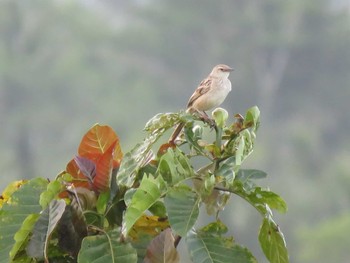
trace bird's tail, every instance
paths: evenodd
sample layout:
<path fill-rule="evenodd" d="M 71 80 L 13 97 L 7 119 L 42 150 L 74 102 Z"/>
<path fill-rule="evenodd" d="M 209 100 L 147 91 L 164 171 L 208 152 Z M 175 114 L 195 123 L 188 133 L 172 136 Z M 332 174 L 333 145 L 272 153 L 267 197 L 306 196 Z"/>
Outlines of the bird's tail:
<path fill-rule="evenodd" d="M 175 141 L 178 136 L 185 125 L 185 123 L 180 123 L 180 125 L 179 123 L 169 139 L 169 143 L 170 143 L 174 144 Z"/>

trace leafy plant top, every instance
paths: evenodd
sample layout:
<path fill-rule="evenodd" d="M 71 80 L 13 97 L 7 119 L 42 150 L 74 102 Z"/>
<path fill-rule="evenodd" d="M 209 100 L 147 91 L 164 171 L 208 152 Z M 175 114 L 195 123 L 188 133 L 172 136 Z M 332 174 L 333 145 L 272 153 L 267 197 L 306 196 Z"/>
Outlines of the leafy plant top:
<path fill-rule="evenodd" d="M 220 218 L 221 212 L 229 202 L 231 195 L 236 195 L 248 202 L 261 215 L 262 223 L 258 237 L 262 249 L 268 260 L 273 263 L 289 262 L 284 237 L 279 227 L 273 219 L 272 209 L 285 214 L 287 207 L 285 201 L 278 195 L 270 190 L 257 185 L 258 180 L 265 178 L 267 173 L 254 169 L 245 169 L 241 166 L 253 150 L 259 123 L 260 113 L 258 107 L 251 107 L 244 116 L 236 113 L 233 123 L 228 124 L 228 113 L 223 109 L 217 108 L 212 115 L 216 125 L 211 128 L 198 117 L 184 112 L 158 114 L 145 125 L 146 138 L 131 150 L 123 155 L 117 134 L 108 126 L 94 125 L 83 137 L 78 149 L 78 154 L 68 163 L 66 168 L 53 181 L 37 178 L 27 181 L 14 182 L 7 187 L 0 198 L 0 262 L 120 262 L 124 263 L 139 262 L 180 262 L 181 258 L 177 249 L 178 243 L 184 241 L 193 262 L 257 262 L 251 251 L 237 243 L 232 236 L 228 236 L 228 228 Z M 184 124 L 183 134 L 175 141 L 167 141 L 167 131 L 180 124 Z M 208 216 L 213 215 L 214 221 L 205 226 L 199 227 L 198 216 L 201 207 L 205 208 Z"/>

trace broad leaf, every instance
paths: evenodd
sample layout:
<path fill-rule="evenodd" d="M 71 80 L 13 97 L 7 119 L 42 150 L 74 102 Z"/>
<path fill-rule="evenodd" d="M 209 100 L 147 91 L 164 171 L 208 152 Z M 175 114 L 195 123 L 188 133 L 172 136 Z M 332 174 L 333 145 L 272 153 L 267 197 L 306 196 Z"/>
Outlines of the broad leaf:
<path fill-rule="evenodd" d="M 269 217 L 265 217 L 261 226 L 259 234 L 259 241 L 262 249 L 265 255 L 271 263 L 288 263 L 289 261 L 288 254 L 284 237 L 277 224 Z"/>
<path fill-rule="evenodd" d="M 144 130 L 148 131 L 150 133 L 156 132 L 160 130 L 166 130 L 172 127 L 178 123 L 181 115 L 178 113 L 159 113 L 149 120 L 146 124 Z"/>
<path fill-rule="evenodd" d="M 154 238 L 153 236 L 145 235 L 146 234 L 142 234 L 136 237 L 138 238 L 131 241 L 132 242 L 132 246 L 136 249 L 137 253 L 138 260 L 136 261 L 139 263 L 144 263 L 144 258 L 145 258 L 148 246 L 153 238 Z"/>
<path fill-rule="evenodd" d="M 133 238 L 133 239 L 137 239 L 139 235 L 140 236 L 145 234 L 149 236 L 153 237 L 157 236 L 160 232 L 169 227 L 169 223 L 167 219 L 156 217 L 158 216 L 152 216 L 142 215 L 135 223 L 132 229 L 129 233 L 129 236 Z"/>
<path fill-rule="evenodd" d="M 109 148 L 102 154 L 98 160 L 96 160 L 96 175 L 93 181 L 94 188 L 98 190 L 99 192 L 103 192 L 107 190 L 110 186 L 112 170 L 113 166 L 113 153 L 116 143 L 116 142 L 111 144 Z"/>
<path fill-rule="evenodd" d="M 255 106 L 247 110 L 246 116 L 244 122 L 244 126 L 248 128 L 253 128 L 253 131 L 255 131 L 259 128 L 260 122 L 259 117 L 260 119 L 260 111 L 258 107 L 256 106 Z"/>
<path fill-rule="evenodd" d="M 224 128 L 229 115 L 227 111 L 225 109 L 221 108 L 216 108 L 212 113 L 212 115 L 214 119 L 217 126 L 221 128 Z"/>
<path fill-rule="evenodd" d="M 55 181 L 51 181 L 47 186 L 47 188 L 40 196 L 40 200 L 39 202 L 43 210 L 44 209 L 49 205 L 49 204 L 60 192 L 62 188 L 62 184 L 57 180 L 53 180 Z"/>
<path fill-rule="evenodd" d="M 200 232 L 204 232 L 208 234 L 216 234 L 220 236 L 220 235 L 225 234 L 228 232 L 228 228 L 227 227 L 224 223 L 219 220 L 218 221 L 212 222 L 205 226 L 200 229 Z"/>
<path fill-rule="evenodd" d="M 132 247 L 130 243 L 125 243 L 120 241 L 120 233 L 116 230 L 112 230 L 114 231 L 104 233 L 100 235 L 93 236 L 89 236 L 84 238 L 78 257 L 78 263 L 98 263 L 102 262 L 121 263 L 137 263 L 137 255 L 136 250 Z"/>
<path fill-rule="evenodd" d="M 40 259 L 45 258 L 47 261 L 47 249 L 49 240 L 51 235 L 53 231 L 56 227 L 63 214 L 65 210 L 66 204 L 64 200 L 53 200 L 46 209 L 42 212 L 33 229 L 33 234 L 27 247 L 27 254 L 34 258 Z"/>
<path fill-rule="evenodd" d="M 257 261 L 253 256 L 247 249 L 235 244 L 234 243 L 232 238 L 227 238 L 216 235 L 210 233 L 190 231 L 186 237 L 186 241 L 193 263 L 221 263 L 225 262 L 246 263 L 256 263 Z"/>
<path fill-rule="evenodd" d="M 117 175 L 117 185 L 127 187 L 125 188 L 130 188 L 134 183 L 136 176 L 141 168 L 148 164 L 151 160 L 153 156 L 151 149 L 153 145 L 163 133 L 163 130 L 158 133 L 152 134 L 146 138 L 143 142 L 136 145 L 130 152 L 126 153 L 123 159 Z"/>
<path fill-rule="evenodd" d="M 261 213 L 265 216 L 271 215 L 270 208 L 274 209 L 284 214 L 287 210 L 287 206 L 286 203 L 280 196 L 273 192 L 268 190 L 263 189 L 260 187 L 256 187 L 252 189 L 245 189 L 243 183 L 239 181 L 236 181 L 231 189 L 233 192 L 249 202 L 251 204 Z"/>
<path fill-rule="evenodd" d="M 20 180 L 18 181 L 14 181 L 12 182 L 8 185 L 6 187 L 2 193 L 0 197 L 0 210 L 2 206 L 2 205 L 8 201 L 12 194 L 20 188 L 23 184 L 27 183 L 27 180 Z"/>
<path fill-rule="evenodd" d="M 198 141 L 202 138 L 202 134 L 203 132 L 202 127 L 198 126 L 194 126 L 193 128 L 193 123 L 188 123 L 184 128 L 184 133 L 186 141 L 189 143 L 191 149 L 195 150 L 198 154 L 205 156 L 207 155 L 207 154 L 202 146 L 200 146 Z"/>
<path fill-rule="evenodd" d="M 79 156 L 76 156 L 75 155 L 74 160 L 78 167 L 81 173 L 86 177 L 92 182 L 94 178 L 96 175 L 96 165 L 94 162 L 87 158 Z"/>
<path fill-rule="evenodd" d="M 152 240 L 147 249 L 146 256 L 144 262 L 145 263 L 175 263 L 179 262 L 179 255 L 174 245 L 175 240 L 170 228 L 168 228 L 159 234 L 157 237 Z"/>
<path fill-rule="evenodd" d="M 253 193 L 255 196 L 255 198 L 251 199 L 257 202 L 255 203 L 259 203 L 260 202 L 254 199 L 256 198 L 267 204 L 268 204 L 269 207 L 276 210 L 281 213 L 286 213 L 287 211 L 287 205 L 285 201 L 277 194 L 271 191 L 263 189 L 259 187 L 256 187 Z"/>
<path fill-rule="evenodd" d="M 107 192 L 103 192 L 100 194 L 99 195 L 97 200 L 96 207 L 98 213 L 103 215 L 105 213 L 108 203 L 108 202 L 110 198 L 110 191 L 105 191 Z"/>
<path fill-rule="evenodd" d="M 71 204 L 66 206 L 65 210 L 57 226 L 58 242 L 59 247 L 68 253 L 75 258 L 76 258 L 80 248 L 83 238 L 87 236 L 87 226 L 83 212 L 81 208 L 80 200 L 76 199 L 76 197 L 71 197 Z"/>
<path fill-rule="evenodd" d="M 96 123 L 83 137 L 79 146 L 78 151 L 79 156 L 84 157 L 93 161 L 97 162 L 100 157 L 114 144 L 115 146 L 113 150 L 114 162 L 113 166 L 118 168 L 123 156 L 121 150 L 119 143 L 119 139 L 118 137 L 111 127 L 107 126 L 102 126 Z"/>
<path fill-rule="evenodd" d="M 24 220 L 30 215 L 39 213 L 41 211 L 41 207 L 39 203 L 40 194 L 45 191 L 48 183 L 46 179 L 40 178 L 36 178 L 31 180 L 27 183 L 21 186 L 11 194 L 10 198 L 2 207 L 0 211 L 1 220 L 0 229 L 0 263 L 6 263 L 10 262 L 10 252 L 17 241 L 14 240 L 14 237 L 17 232 L 23 230 L 22 227 L 26 227 L 29 225 L 23 225 Z M 15 256 L 14 254 L 18 248 L 17 246 L 12 252 L 11 257 L 13 258 Z"/>
<path fill-rule="evenodd" d="M 173 149 L 169 148 L 167 152 L 162 156 L 159 162 L 157 173 L 161 175 L 164 180 L 168 182 L 168 184 L 173 185 L 187 178 L 192 177 L 194 173 L 188 158 L 177 148 Z"/>
<path fill-rule="evenodd" d="M 216 177 L 217 176 L 220 176 L 224 178 L 226 182 L 230 185 L 232 185 L 234 181 L 236 175 L 235 170 L 237 170 L 236 165 L 236 159 L 233 155 L 232 157 L 230 157 L 224 161 L 223 161 L 219 167 L 215 172 Z"/>
<path fill-rule="evenodd" d="M 177 187 L 170 190 L 167 194 L 165 198 L 165 203 L 167 210 L 170 224 L 172 228 L 177 234 L 181 236 L 185 236 L 189 230 L 193 227 L 197 220 L 199 212 L 199 203 L 200 199 L 196 192 L 192 191 L 188 186 L 184 185 L 181 187 Z"/>
<path fill-rule="evenodd" d="M 70 183 L 73 183 L 75 187 L 83 187 L 89 189 L 93 189 L 92 184 L 91 178 L 86 177 L 82 171 L 80 169 L 78 165 L 74 159 L 73 159 L 67 164 L 66 168 L 66 172 L 72 176 L 73 178 L 72 182 Z"/>
<path fill-rule="evenodd" d="M 240 167 L 242 163 L 245 158 L 244 152 L 245 148 L 245 143 L 244 138 L 242 135 L 238 141 L 236 148 L 235 155 L 235 167 L 236 169 Z"/>
<path fill-rule="evenodd" d="M 96 194 L 94 191 L 81 187 L 76 187 L 78 188 L 73 188 L 73 189 L 72 193 L 76 194 L 75 197 L 78 197 L 79 201 L 79 204 L 82 210 L 91 210 L 95 208 L 97 204 L 97 200 Z"/>
<path fill-rule="evenodd" d="M 253 180 L 266 178 L 267 175 L 266 172 L 260 170 L 252 169 L 241 169 L 237 174 L 237 178 L 242 181 L 247 180 Z"/>
<path fill-rule="evenodd" d="M 134 194 L 131 200 L 131 202 L 127 208 L 125 213 L 123 234 L 127 234 L 135 223 L 152 205 L 156 203 L 161 196 L 165 188 L 164 182 L 161 176 L 154 179 L 151 175 L 148 177 L 144 176 L 139 187 Z"/>
<path fill-rule="evenodd" d="M 259 170 L 249 169 L 241 169 L 237 172 L 236 177 L 236 179 L 235 180 L 240 182 L 241 184 L 242 182 L 242 187 L 248 191 L 254 189 L 256 186 L 255 180 L 264 178 L 268 175 L 264 172 Z"/>
<path fill-rule="evenodd" d="M 30 214 L 24 221 L 20 229 L 16 233 L 13 239 L 17 242 L 15 244 L 12 248 L 10 252 L 10 256 L 11 260 L 13 260 L 18 252 L 25 246 L 25 244 L 28 240 L 30 234 L 39 216 L 38 214 Z"/>
<path fill-rule="evenodd" d="M 149 209 L 149 210 L 153 215 L 164 218 L 166 217 L 166 209 L 164 203 L 165 202 L 159 201 L 158 201 L 152 205 Z"/>

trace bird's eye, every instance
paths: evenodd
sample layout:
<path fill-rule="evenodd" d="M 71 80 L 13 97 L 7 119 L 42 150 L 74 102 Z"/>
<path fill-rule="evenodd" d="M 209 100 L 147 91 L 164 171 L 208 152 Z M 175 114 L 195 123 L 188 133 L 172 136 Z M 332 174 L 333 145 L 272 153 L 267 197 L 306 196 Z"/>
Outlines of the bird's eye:
<path fill-rule="evenodd" d="M 220 71 L 224 71 L 224 69 L 223 68 L 219 68 Z"/>

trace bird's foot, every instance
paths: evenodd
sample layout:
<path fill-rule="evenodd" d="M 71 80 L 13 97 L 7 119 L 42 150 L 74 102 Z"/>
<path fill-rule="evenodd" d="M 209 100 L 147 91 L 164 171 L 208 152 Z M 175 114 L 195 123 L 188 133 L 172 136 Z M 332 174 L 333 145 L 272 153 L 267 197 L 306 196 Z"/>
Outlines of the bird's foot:
<path fill-rule="evenodd" d="M 217 127 L 214 119 L 213 119 L 208 116 L 202 116 L 202 118 L 201 118 L 203 122 L 207 123 L 210 127 L 212 130 L 213 128 L 217 129 Z"/>

